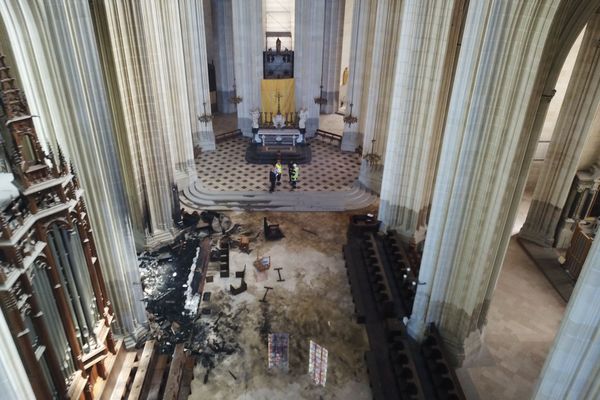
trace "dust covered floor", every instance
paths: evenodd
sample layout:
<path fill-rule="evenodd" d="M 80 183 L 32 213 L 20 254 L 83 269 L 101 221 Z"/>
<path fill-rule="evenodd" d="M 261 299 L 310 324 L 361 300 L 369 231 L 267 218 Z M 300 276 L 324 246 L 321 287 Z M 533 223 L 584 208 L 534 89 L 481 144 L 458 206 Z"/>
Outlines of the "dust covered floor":
<path fill-rule="evenodd" d="M 217 270 L 208 274 L 215 276 L 212 283 L 207 282 L 204 291 L 211 292 L 210 301 L 202 301 L 201 308 L 211 312 L 200 317 L 203 327 L 196 340 L 213 349 L 215 357 L 200 357 L 195 369 L 189 399 L 372 399 L 363 355 L 368 346 L 364 328 L 353 320 L 353 305 L 341 251 L 347 229 L 348 213 L 261 213 L 241 212 L 228 214 L 233 221 L 260 235 L 250 243 L 251 254 L 246 254 L 233 247 L 230 252 L 230 278 L 220 278 Z M 268 369 L 267 333 L 289 333 L 289 372 Z M 327 380 L 325 388 L 313 384 L 308 374 L 308 356 L 310 339 L 329 350 Z M 286 237 L 278 241 L 265 241 L 262 231 L 264 215 L 270 223 L 279 225 Z M 235 277 L 235 271 L 242 271 L 245 264 L 246 268 L 245 279 L 249 290 L 236 296 L 229 294 L 229 286 L 240 287 L 241 279 Z M 271 256 L 271 269 L 264 273 L 257 272 L 253 265 L 259 251 L 259 256 Z M 259 301 L 264 295 L 266 286 L 272 287 L 263 303 Z M 277 267 L 282 267 L 281 274 L 285 282 L 278 282 Z"/>

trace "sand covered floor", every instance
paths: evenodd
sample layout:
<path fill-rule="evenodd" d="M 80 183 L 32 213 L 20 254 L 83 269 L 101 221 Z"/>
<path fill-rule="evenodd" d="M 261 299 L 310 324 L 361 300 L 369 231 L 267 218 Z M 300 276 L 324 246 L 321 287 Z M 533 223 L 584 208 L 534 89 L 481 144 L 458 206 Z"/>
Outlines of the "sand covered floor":
<path fill-rule="evenodd" d="M 348 214 L 336 213 L 262 213 L 241 212 L 228 214 L 234 223 L 238 223 L 247 231 L 262 232 L 263 216 L 267 216 L 269 222 L 279 224 L 286 237 L 278 241 L 265 241 L 262 233 L 250 243 L 251 253 L 247 255 L 234 248 L 230 252 L 230 278 L 220 278 L 216 271 L 213 283 L 206 283 L 205 292 L 211 292 L 210 301 L 202 303 L 201 308 L 211 309 L 211 314 L 202 316 L 199 322 L 206 326 L 205 341 L 218 351 L 210 364 L 201 359 L 195 367 L 190 399 L 368 399 L 372 398 L 363 357 L 368 345 L 364 328 L 353 320 L 353 306 L 342 255 L 342 245 L 345 241 Z M 289 333 L 289 368 L 287 372 L 267 368 L 268 357 L 267 342 L 268 333 Z M 307 374 L 310 339 L 328 349 L 328 366 L 326 387 L 316 386 Z M 245 266 L 248 291 L 236 296 L 229 294 L 229 286 L 240 287 L 241 280 L 235 277 L 235 271 L 241 271 Z M 259 251 L 259 256 L 271 256 L 271 269 L 266 273 L 259 273 L 252 267 Z M 266 303 L 260 302 L 265 292 L 265 285 L 274 288 L 267 294 Z M 279 283 L 276 267 L 282 267 L 281 274 L 285 281 Z"/>

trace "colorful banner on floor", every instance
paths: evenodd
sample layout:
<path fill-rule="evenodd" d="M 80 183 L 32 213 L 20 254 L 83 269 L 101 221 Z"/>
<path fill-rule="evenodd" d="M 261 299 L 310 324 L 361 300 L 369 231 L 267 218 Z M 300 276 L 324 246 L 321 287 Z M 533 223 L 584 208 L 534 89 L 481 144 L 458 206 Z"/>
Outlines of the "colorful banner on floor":
<path fill-rule="evenodd" d="M 278 98 L 279 96 L 280 112 L 283 114 L 291 113 L 295 112 L 295 101 L 294 78 L 290 79 L 263 79 L 261 85 L 261 111 L 263 112 L 276 114 L 278 110 Z"/>

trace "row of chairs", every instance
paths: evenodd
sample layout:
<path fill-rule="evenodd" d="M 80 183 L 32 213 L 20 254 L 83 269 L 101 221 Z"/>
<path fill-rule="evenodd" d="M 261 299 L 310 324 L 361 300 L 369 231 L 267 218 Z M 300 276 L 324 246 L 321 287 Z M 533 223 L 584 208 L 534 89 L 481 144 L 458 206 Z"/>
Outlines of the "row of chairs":
<path fill-rule="evenodd" d="M 365 234 L 365 241 L 363 242 L 362 255 L 363 263 L 368 272 L 368 280 L 371 291 L 377 307 L 382 318 L 394 317 L 394 305 L 393 298 L 389 283 L 383 267 L 383 263 L 376 247 L 375 239 L 372 233 Z"/>
<path fill-rule="evenodd" d="M 431 324 L 428 328 L 428 334 L 421 344 L 421 352 L 425 359 L 425 364 L 434 386 L 436 394 L 439 399 L 450 400 L 457 400 L 464 399 L 465 397 L 456 375 L 448 360 L 441 337 L 435 325 Z"/>
<path fill-rule="evenodd" d="M 402 398 L 415 399 L 424 397 L 420 379 L 414 363 L 413 357 L 410 351 L 410 341 L 405 331 L 404 325 L 397 318 L 385 319 L 385 325 L 386 337 L 388 345 L 388 352 L 392 369 L 394 373 L 397 386 Z"/>
<path fill-rule="evenodd" d="M 395 234 L 388 232 L 384 237 L 382 241 L 386 256 L 389 261 L 390 268 L 393 276 L 393 281 L 397 288 L 405 315 L 411 315 L 418 282 L 418 276 L 413 266 L 410 262 L 406 251 Z"/>
<path fill-rule="evenodd" d="M 348 244 L 343 248 L 346 261 L 347 273 L 355 306 L 357 321 L 365 324 L 371 348 L 364 354 L 374 399 L 442 399 L 446 400 L 465 399 L 457 380 L 453 380 L 454 372 L 440 350 L 435 346 L 441 346 L 441 339 L 429 339 L 420 345 L 406 333 L 406 329 L 401 317 L 410 315 L 417 285 L 417 276 L 406 249 L 394 233 L 382 234 L 378 233 L 379 224 L 372 217 L 356 216 L 351 218 L 347 236 Z"/>
<path fill-rule="evenodd" d="M 361 281 L 363 281 L 357 269 L 354 265 L 352 261 L 360 258 L 360 241 L 353 239 L 348 241 L 347 245 L 343 246 L 343 254 L 346 261 L 346 273 L 351 292 L 354 305 L 354 312 L 357 323 L 364 324 L 366 320 L 366 308 L 364 303 L 365 299 L 364 295 L 362 294 Z"/>

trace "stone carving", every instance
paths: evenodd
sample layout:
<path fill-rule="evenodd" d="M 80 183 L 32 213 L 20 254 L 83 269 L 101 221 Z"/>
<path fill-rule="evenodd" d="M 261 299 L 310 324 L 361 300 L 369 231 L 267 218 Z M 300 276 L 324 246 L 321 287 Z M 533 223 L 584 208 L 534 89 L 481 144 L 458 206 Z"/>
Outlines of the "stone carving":
<path fill-rule="evenodd" d="M 308 110 L 305 108 L 301 108 L 299 112 L 299 125 L 298 123 L 299 129 L 305 129 L 306 127 L 306 121 L 308 117 Z"/>
<path fill-rule="evenodd" d="M 257 129 L 259 128 L 259 124 L 260 112 L 258 108 L 251 111 L 250 114 L 252 118 L 252 127 L 253 129 Z"/>

